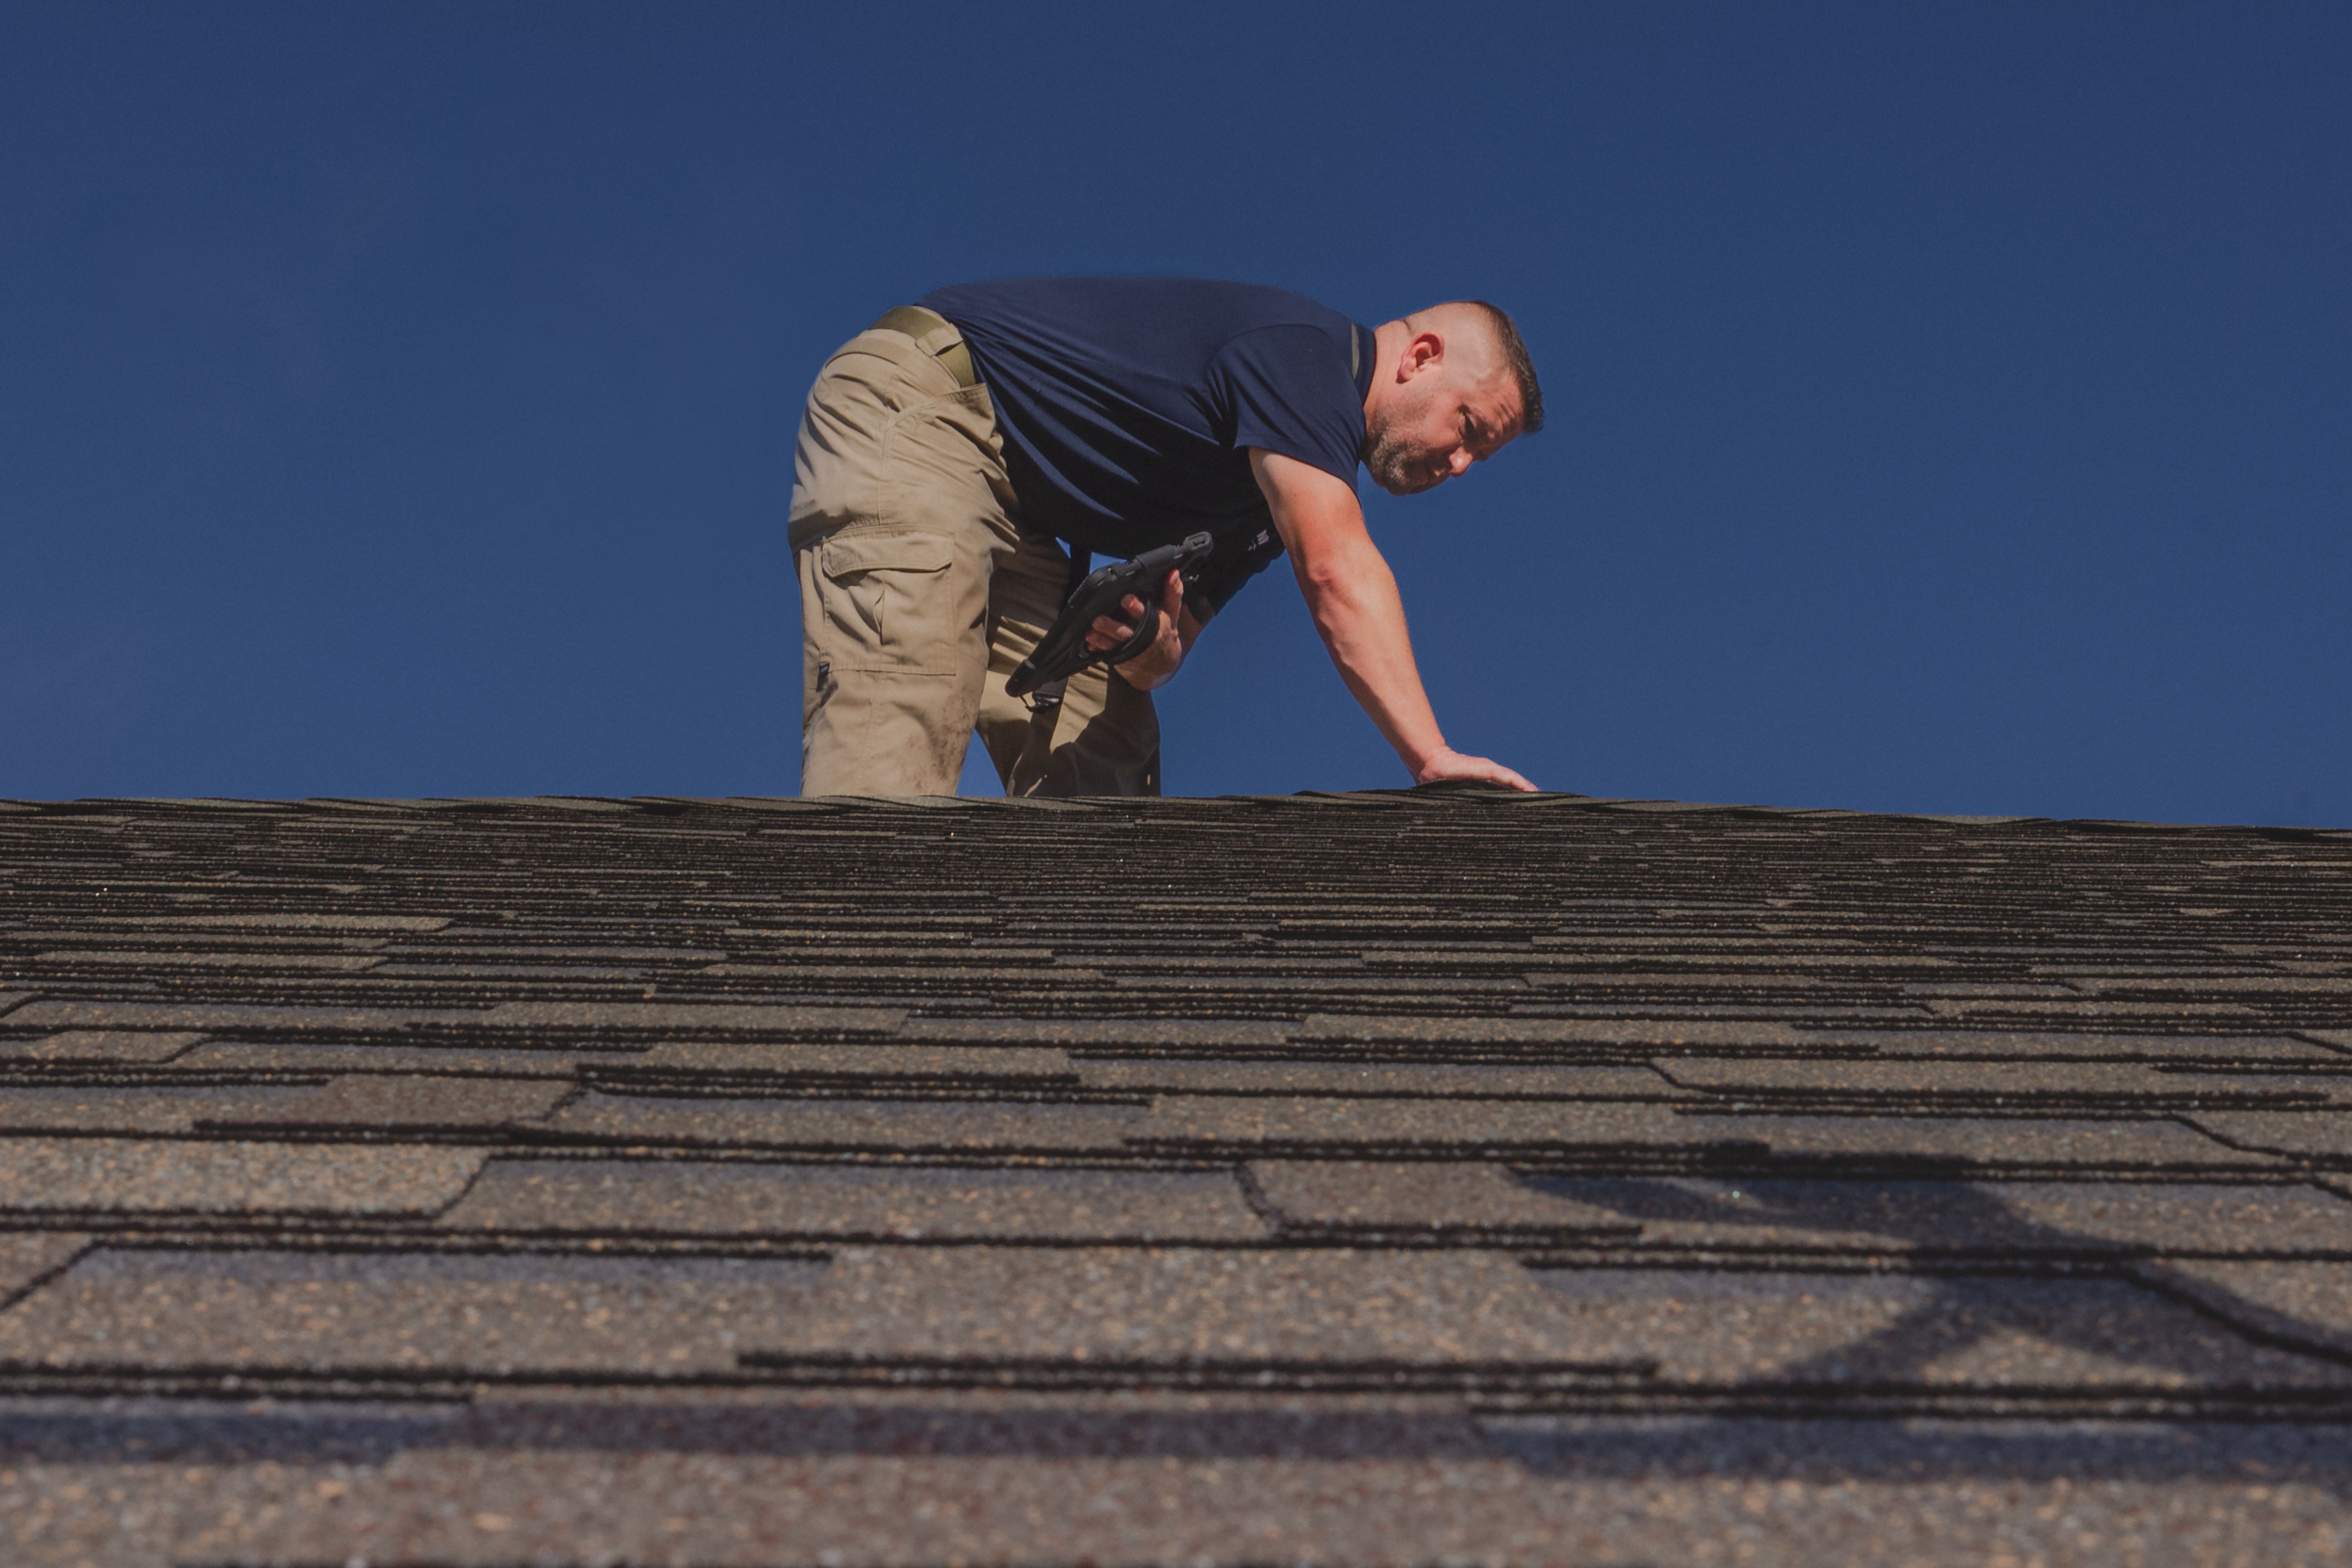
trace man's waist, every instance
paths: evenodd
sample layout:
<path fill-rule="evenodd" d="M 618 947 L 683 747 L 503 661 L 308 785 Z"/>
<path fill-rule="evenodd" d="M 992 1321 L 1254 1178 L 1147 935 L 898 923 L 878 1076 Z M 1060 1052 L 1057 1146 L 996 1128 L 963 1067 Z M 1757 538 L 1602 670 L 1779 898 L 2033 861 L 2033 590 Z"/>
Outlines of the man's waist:
<path fill-rule="evenodd" d="M 1208 532 L 1216 540 L 1220 552 L 1250 548 L 1271 525 L 1264 514 L 1171 522 L 1132 523 L 1116 521 L 1105 522 L 1072 520 L 1066 509 L 1034 509 L 1015 484 L 1021 504 L 1016 521 L 1023 532 L 1050 539 L 1107 557 L 1124 559 L 1166 545 L 1178 543 L 1196 533 Z"/>
<path fill-rule="evenodd" d="M 922 306 L 907 305 L 889 310 L 867 330 L 895 331 L 913 339 L 919 347 L 950 373 L 960 386 L 969 388 L 979 383 L 972 357 L 959 328 L 939 313 Z"/>

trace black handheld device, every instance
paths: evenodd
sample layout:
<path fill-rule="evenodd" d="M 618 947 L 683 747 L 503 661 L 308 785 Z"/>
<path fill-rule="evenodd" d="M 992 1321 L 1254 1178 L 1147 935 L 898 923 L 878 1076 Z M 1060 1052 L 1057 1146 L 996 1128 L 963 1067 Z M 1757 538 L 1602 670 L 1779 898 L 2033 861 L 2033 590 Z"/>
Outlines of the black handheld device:
<path fill-rule="evenodd" d="M 1071 594 L 1055 624 L 1007 680 L 1007 693 L 1018 698 L 1102 661 L 1116 665 L 1137 657 L 1156 639 L 1161 585 L 1169 570 L 1180 572 L 1188 589 L 1215 550 L 1212 534 L 1199 531 L 1178 544 L 1156 548 L 1129 560 L 1107 565 L 1089 574 Z M 1099 616 L 1127 621 L 1121 600 L 1132 593 L 1148 605 L 1127 641 L 1109 649 L 1089 650 L 1085 643 L 1089 629 Z"/>

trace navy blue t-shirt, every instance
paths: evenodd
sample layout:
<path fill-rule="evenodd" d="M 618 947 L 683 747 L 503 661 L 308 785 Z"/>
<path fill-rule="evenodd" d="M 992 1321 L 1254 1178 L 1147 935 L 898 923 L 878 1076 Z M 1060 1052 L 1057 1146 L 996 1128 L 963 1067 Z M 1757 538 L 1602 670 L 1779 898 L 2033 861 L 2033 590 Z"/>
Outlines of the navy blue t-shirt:
<path fill-rule="evenodd" d="M 919 300 L 960 328 L 994 405 L 1024 527 L 1107 555 L 1128 557 L 1205 529 L 1220 537 L 1219 559 L 1200 594 L 1213 609 L 1245 577 L 1281 553 L 1244 449 L 1255 447 L 1298 459 L 1353 484 L 1365 431 L 1363 407 L 1373 371 L 1372 331 L 1302 296 L 1271 287 L 1193 279 L 1036 278 L 945 287 Z"/>

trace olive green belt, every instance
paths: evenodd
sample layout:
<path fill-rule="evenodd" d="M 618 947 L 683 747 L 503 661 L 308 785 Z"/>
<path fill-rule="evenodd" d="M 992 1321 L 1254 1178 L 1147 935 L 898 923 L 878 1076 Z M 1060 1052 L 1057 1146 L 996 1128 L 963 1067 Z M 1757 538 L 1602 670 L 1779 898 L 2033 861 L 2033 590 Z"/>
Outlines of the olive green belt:
<path fill-rule="evenodd" d="M 919 306 L 902 306 L 887 311 L 868 329 L 892 331 L 920 341 L 941 329 L 953 327 L 943 316 Z M 978 377 L 968 348 L 958 333 L 954 341 L 933 352 L 933 357 L 950 373 L 960 386 L 969 388 L 978 384 Z"/>

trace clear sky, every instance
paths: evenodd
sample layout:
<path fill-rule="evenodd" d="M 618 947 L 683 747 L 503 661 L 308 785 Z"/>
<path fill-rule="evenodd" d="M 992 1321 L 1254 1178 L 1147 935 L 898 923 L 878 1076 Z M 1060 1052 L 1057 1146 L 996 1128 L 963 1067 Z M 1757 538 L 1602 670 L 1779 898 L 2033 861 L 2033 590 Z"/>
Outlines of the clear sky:
<path fill-rule="evenodd" d="M 825 353 L 887 308 L 947 281 L 1033 272 L 1173 273 L 1270 281 L 1375 323 L 1441 297 L 1487 297 L 1517 314 L 1544 378 L 1550 427 L 1431 497 L 1366 496 L 1450 741 L 1578 793 L 1924 811 L 2352 824 L 2352 8 L 2338 4 L 1382 5 L 11 4 L 0 32 L 0 795 L 773 794 L 797 787 L 798 605 L 783 526 L 797 407 Z M 1330 668 L 1280 568 L 1238 596 L 1161 700 L 1171 793 L 1284 792 L 1406 782 Z"/>

